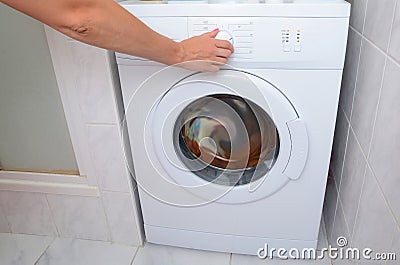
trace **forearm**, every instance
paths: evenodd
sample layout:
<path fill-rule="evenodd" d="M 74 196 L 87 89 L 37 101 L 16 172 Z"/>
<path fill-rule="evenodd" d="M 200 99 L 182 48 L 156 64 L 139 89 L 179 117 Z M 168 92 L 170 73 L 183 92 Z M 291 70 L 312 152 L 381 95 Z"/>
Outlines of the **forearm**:
<path fill-rule="evenodd" d="M 115 51 L 142 57 L 168 64 L 173 64 L 183 61 L 182 47 L 177 43 L 155 32 L 149 28 L 138 19 L 125 10 L 114 1 L 106 0 L 59 0 L 55 1 L 39 0 L 1 0 L 5 3 L 35 18 L 69 36 L 82 42 Z"/>

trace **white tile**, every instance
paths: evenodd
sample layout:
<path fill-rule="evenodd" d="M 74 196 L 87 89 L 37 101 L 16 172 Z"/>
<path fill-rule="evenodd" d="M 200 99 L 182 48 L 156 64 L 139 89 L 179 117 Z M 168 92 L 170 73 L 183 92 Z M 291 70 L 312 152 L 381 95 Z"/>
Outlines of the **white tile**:
<path fill-rule="evenodd" d="M 367 0 L 352 0 L 351 3 L 351 9 L 350 24 L 360 32 L 362 32 L 364 23 L 365 13 Z"/>
<path fill-rule="evenodd" d="M 117 123 L 117 117 L 113 92 L 113 86 L 110 72 L 107 65 L 107 53 L 105 50 L 97 48 L 75 41 L 68 42 L 74 66 L 74 72 L 70 73 L 73 77 L 75 81 L 75 87 L 71 88 L 70 91 L 79 102 L 80 110 L 82 114 L 84 122 L 93 123 Z"/>
<path fill-rule="evenodd" d="M 396 2 L 396 0 L 368 0 L 367 7 L 365 22 L 364 35 L 373 42 L 379 47 L 385 51 L 388 48 L 391 27 L 394 14 L 394 10 Z"/>
<path fill-rule="evenodd" d="M 132 264 L 133 265 L 201 265 L 229 265 L 230 259 L 230 254 L 195 250 L 158 245 L 147 243 L 143 248 L 139 248 L 138 252 Z"/>
<path fill-rule="evenodd" d="M 347 116 L 347 117 L 351 117 L 352 106 L 355 88 L 358 66 L 360 57 L 361 47 L 361 35 L 357 33 L 351 28 L 349 28 L 349 32 L 346 52 L 345 67 L 344 65 L 343 76 L 341 85 L 340 100 L 340 105 L 343 109 Z"/>
<path fill-rule="evenodd" d="M 129 192 L 128 177 L 128 172 L 123 150 L 122 140 L 118 130 L 117 125 L 87 125 L 89 144 L 91 156 L 101 190 Z"/>
<path fill-rule="evenodd" d="M 353 241 L 353 247 L 363 248 L 367 247 L 372 249 L 376 252 L 384 252 L 389 250 L 396 228 L 396 223 L 393 216 L 388 207 L 384 197 L 371 171 L 368 169 L 365 178 L 365 182 L 363 186 L 363 192 L 361 198 L 358 215 L 354 232 Z"/>
<path fill-rule="evenodd" d="M 0 203 L 0 233 L 6 233 L 11 232 L 11 230 L 9 226 L 8 222 L 4 213 L 3 214 L 2 206 Z"/>
<path fill-rule="evenodd" d="M 232 256 L 231 265 L 266 265 L 264 264 L 271 265 L 298 265 L 296 264 L 305 265 L 330 265 L 330 262 L 328 257 L 323 258 L 325 259 L 319 260 L 320 259 L 312 260 L 301 260 L 285 259 L 287 260 L 280 259 L 275 257 L 271 259 L 267 258 L 268 259 L 261 259 L 256 256 L 242 255 L 232 254 Z"/>
<path fill-rule="evenodd" d="M 130 265 L 136 251 L 136 248 L 107 242 L 96 241 L 75 239 L 57 238 L 40 259 L 37 265 Z"/>
<path fill-rule="evenodd" d="M 16 234 L 0 234 L 0 263 L 3 265 L 32 265 L 36 262 L 46 249 L 53 240 L 53 237 L 45 236 L 26 235 Z"/>
<path fill-rule="evenodd" d="M 19 192 L 0 191 L 0 202 L 3 208 L 3 212 L 7 219 L 11 230 L 13 233 L 17 233 L 41 235 L 57 235 L 57 233 L 52 218 L 51 213 L 46 200 L 45 195 L 37 193 Z"/>
<path fill-rule="evenodd" d="M 363 40 L 362 43 L 361 59 L 359 69 L 351 120 L 351 124 L 354 130 L 362 148 L 367 155 L 371 139 L 375 115 L 377 106 L 383 73 L 385 59 L 385 55 L 379 51 L 379 50 L 367 41 Z"/>
<path fill-rule="evenodd" d="M 380 184 L 392 210 L 400 222 L 400 199 L 398 187 L 400 187 L 400 176 L 399 178 L 400 166 L 399 160 L 400 154 L 400 124 L 399 120 L 400 112 L 400 67 L 388 59 L 384 80 L 375 128 L 371 149 L 371 152 L 369 160 L 372 168 Z"/>
<path fill-rule="evenodd" d="M 397 6 L 395 16 L 394 24 L 393 25 L 392 32 L 389 49 L 389 54 L 395 58 L 399 63 L 400 61 L 400 4 L 398 1 Z"/>
<path fill-rule="evenodd" d="M 361 194 L 362 187 L 364 179 L 366 166 L 366 161 L 362 153 L 361 148 L 357 141 L 355 136 L 352 130 L 350 130 L 349 135 L 346 154 L 342 177 L 341 181 L 340 188 L 339 196 L 342 203 L 344 213 L 348 226 L 350 234 L 351 236 L 354 226 L 359 202 Z"/>
<path fill-rule="evenodd" d="M 135 219 L 133 202 L 129 193 L 103 192 L 103 200 L 106 213 L 110 229 L 112 242 L 115 242 L 138 246 L 141 241 L 139 237 L 138 226 L 137 220 Z"/>
<path fill-rule="evenodd" d="M 99 197 L 83 197 L 77 196 L 55 195 L 51 195 L 47 195 L 54 218 L 57 227 L 61 237 L 71 237 L 84 239 L 103 240 L 110 240 L 104 211 Z"/>

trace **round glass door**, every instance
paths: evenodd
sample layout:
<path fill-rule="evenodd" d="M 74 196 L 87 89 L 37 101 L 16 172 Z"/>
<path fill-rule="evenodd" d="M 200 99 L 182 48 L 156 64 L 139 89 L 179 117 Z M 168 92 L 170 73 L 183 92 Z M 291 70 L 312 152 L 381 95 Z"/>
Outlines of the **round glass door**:
<path fill-rule="evenodd" d="M 200 98 L 185 107 L 178 117 L 173 129 L 175 151 L 184 165 L 195 174 L 203 179 L 217 184 L 230 186 L 247 184 L 264 176 L 271 170 L 278 156 L 279 150 L 279 137 L 277 129 L 271 117 L 260 107 L 251 101 L 234 95 L 222 94 L 217 94 Z"/>

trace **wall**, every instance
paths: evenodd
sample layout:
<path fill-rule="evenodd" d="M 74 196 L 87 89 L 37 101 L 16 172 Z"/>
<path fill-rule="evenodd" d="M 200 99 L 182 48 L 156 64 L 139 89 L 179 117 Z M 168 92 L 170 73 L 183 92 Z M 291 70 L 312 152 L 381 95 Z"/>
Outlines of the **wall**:
<path fill-rule="evenodd" d="M 0 34 L 1 38 L 0 53 L 0 125 L 0 168 L 40 171 L 66 171 L 70 173 L 79 173 L 73 150 L 50 56 L 42 24 L 4 5 L 0 5 Z"/>
<path fill-rule="evenodd" d="M 331 167 L 333 175 L 329 178 L 324 208 L 324 214 L 329 242 L 335 247 L 337 236 L 345 236 L 353 247 L 369 247 L 378 252 L 397 251 L 398 260 L 400 256 L 400 145 L 400 4 L 400 0 L 353 0 L 350 23 L 348 45 L 333 149 Z M 336 261 L 335 264 L 344 264 L 344 261 Z M 376 261 L 367 264 L 381 264 Z"/>
<path fill-rule="evenodd" d="M 106 241 L 138 246 L 143 243 L 143 227 L 135 185 L 126 162 L 132 160 L 124 154 L 124 143 L 119 112 L 120 91 L 115 61 L 113 61 L 113 54 L 105 50 L 93 47 L 70 39 L 46 26 L 46 35 L 41 35 L 41 42 L 48 43 L 55 76 L 64 113 L 79 170 L 79 176 L 69 176 L 57 177 L 52 174 L 35 174 L 35 181 L 26 178 L 25 174 L 0 174 L 0 232 L 55 236 Z M 43 25 L 40 23 L 41 30 L 43 34 Z"/>

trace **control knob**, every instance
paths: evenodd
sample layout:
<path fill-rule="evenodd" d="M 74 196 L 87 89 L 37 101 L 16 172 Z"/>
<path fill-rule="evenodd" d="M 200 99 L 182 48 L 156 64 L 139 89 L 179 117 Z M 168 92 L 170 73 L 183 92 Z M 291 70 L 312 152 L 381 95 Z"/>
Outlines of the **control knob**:
<path fill-rule="evenodd" d="M 232 34 L 225 30 L 220 30 L 216 36 L 215 38 L 221 40 L 225 40 L 229 41 L 233 46 L 234 43 L 234 39 L 232 35 Z"/>

